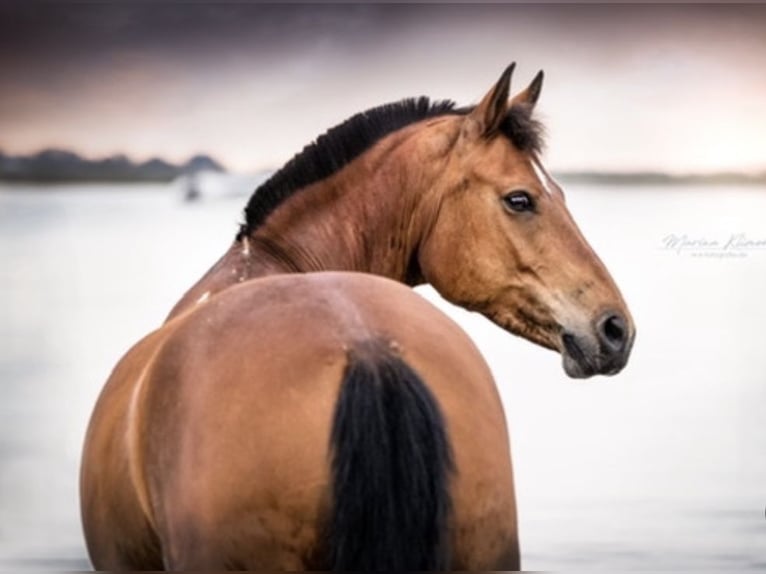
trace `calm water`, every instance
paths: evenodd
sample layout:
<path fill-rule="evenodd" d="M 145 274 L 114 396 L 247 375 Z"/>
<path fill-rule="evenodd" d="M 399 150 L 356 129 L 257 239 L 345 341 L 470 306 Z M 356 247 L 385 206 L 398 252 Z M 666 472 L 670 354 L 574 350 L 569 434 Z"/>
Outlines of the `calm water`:
<path fill-rule="evenodd" d="M 511 428 L 525 569 L 766 569 L 766 336 L 766 249 L 745 242 L 766 239 L 766 189 L 707 188 L 703 189 L 617 189 L 570 187 L 568 201 L 576 219 L 615 277 L 631 307 L 639 333 L 631 365 L 616 378 L 576 382 L 564 377 L 557 356 L 498 330 L 481 317 L 448 306 L 426 288 L 420 291 L 455 317 L 477 341 L 497 376 Z M 88 567 L 78 519 L 77 476 L 83 434 L 94 401 L 112 366 L 131 344 L 160 323 L 177 298 L 228 247 L 245 198 L 221 198 L 191 205 L 180 202 L 177 192 L 161 186 L 60 187 L 54 190 L 0 187 L 0 569 L 76 569 Z"/>

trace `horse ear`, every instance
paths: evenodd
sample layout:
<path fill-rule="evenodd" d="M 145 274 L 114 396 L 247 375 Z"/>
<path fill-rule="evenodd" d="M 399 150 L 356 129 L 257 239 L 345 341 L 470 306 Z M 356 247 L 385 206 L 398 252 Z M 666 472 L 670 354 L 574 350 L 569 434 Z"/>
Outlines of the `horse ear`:
<path fill-rule="evenodd" d="M 471 135 L 479 135 L 485 137 L 496 131 L 506 116 L 509 108 L 509 97 L 511 77 L 516 63 L 512 62 L 505 70 L 495 85 L 484 97 L 480 103 L 466 118 L 466 126 Z"/>
<path fill-rule="evenodd" d="M 527 88 L 512 98 L 511 105 L 518 104 L 526 104 L 533 107 L 535 105 L 539 98 L 543 84 L 544 74 L 543 70 L 540 70 Z"/>

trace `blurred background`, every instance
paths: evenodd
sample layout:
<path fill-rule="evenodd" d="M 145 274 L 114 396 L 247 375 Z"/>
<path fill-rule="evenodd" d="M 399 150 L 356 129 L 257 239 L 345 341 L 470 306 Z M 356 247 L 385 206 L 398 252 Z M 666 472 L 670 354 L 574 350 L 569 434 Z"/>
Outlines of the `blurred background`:
<path fill-rule="evenodd" d="M 514 88 L 522 89 L 540 68 L 547 73 L 539 110 L 548 132 L 546 163 L 565 186 L 570 211 L 621 287 L 639 329 L 632 362 L 619 377 L 578 382 L 565 378 L 558 356 L 501 331 L 481 317 L 449 306 L 427 287 L 417 289 L 453 316 L 477 342 L 495 373 L 511 427 L 524 569 L 766 569 L 766 355 L 763 351 L 766 312 L 766 56 L 766 5 L 373 4 L 0 3 L 0 544 L 0 569 L 82 569 L 88 567 L 79 521 L 78 468 L 84 432 L 94 402 L 113 365 L 133 343 L 160 324 L 171 307 L 230 245 L 245 203 L 257 184 L 328 127 L 367 107 L 420 94 L 475 104 L 511 60 L 518 61 Z"/>

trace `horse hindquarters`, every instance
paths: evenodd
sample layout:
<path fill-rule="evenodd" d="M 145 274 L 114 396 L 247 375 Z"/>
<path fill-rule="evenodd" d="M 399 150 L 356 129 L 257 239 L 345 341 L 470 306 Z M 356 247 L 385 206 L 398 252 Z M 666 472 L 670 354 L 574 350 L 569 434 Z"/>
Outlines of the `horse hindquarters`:
<path fill-rule="evenodd" d="M 451 507 L 449 481 L 453 466 L 451 450 L 442 415 L 434 397 L 417 374 L 383 342 L 357 344 L 350 351 L 334 418 L 331 439 L 332 463 L 332 491 L 328 538 L 330 563 L 335 571 L 412 571 L 443 570 L 449 566 L 448 524 Z"/>
<path fill-rule="evenodd" d="M 83 530 L 90 560 L 97 570 L 158 570 L 164 568 L 159 539 L 140 500 L 139 487 L 129 451 L 130 436 L 135 430 L 129 415 L 132 397 L 145 369 L 161 340 L 161 335 L 157 332 L 140 341 L 119 362 L 101 393 L 89 423 L 82 457 L 80 479 L 80 493 Z"/>
<path fill-rule="evenodd" d="M 173 328 L 152 360 L 136 408 L 140 478 L 150 496 L 152 521 L 160 540 L 164 565 L 170 569 L 304 570 L 309 569 L 512 569 L 518 565 L 513 484 L 504 416 L 489 369 L 472 343 L 453 322 L 408 288 L 375 277 L 348 274 L 319 273 L 266 279 L 232 288 L 163 328 Z M 450 449 L 457 470 L 450 479 Z"/>

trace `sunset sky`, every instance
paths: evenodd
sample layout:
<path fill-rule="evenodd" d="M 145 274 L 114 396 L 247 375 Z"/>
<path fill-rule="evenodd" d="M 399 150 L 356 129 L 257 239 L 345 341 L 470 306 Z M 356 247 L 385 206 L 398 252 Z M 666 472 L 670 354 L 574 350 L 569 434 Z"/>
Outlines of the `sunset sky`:
<path fill-rule="evenodd" d="M 766 171 L 766 5 L 627 5 L 399 4 L 375 5 L 162 3 L 42 4 L 0 3 L 0 151 L 25 154 L 47 146 L 65 147 L 93 157 L 124 152 L 138 161 L 157 155 L 178 162 L 197 152 L 209 153 L 233 169 L 251 171 L 280 165 L 318 134 L 357 111 L 388 101 L 421 94 L 465 104 L 477 102 L 511 60 L 518 61 L 514 87 L 521 90 L 540 68 L 547 74 L 539 109 L 549 131 L 548 164 L 558 170 L 663 170 L 677 173 L 725 170 Z"/>

